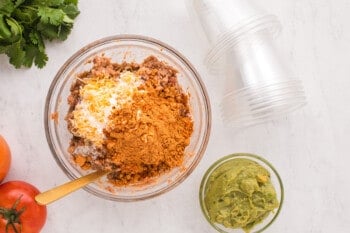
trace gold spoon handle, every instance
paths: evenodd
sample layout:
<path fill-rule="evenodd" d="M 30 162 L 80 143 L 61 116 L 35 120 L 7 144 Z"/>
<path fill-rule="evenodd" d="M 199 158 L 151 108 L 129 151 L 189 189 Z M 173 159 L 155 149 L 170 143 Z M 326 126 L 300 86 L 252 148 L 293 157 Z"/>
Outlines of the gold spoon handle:
<path fill-rule="evenodd" d="M 84 176 L 61 185 L 37 195 L 35 197 L 36 202 L 41 205 L 47 205 L 73 192 L 83 187 L 101 177 L 105 175 L 110 172 L 101 170 L 102 171 L 97 171 Z"/>

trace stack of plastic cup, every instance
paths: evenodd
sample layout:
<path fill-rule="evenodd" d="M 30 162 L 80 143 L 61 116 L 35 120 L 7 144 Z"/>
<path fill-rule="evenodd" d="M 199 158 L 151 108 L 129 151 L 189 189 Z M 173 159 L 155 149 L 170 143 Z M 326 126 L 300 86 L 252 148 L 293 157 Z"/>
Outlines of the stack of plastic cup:
<path fill-rule="evenodd" d="M 280 31 L 281 27 L 277 17 L 269 14 L 247 0 L 187 0 L 190 12 L 205 33 L 212 47 L 208 52 L 205 62 L 209 70 L 226 78 L 226 91 L 221 104 L 222 116 L 225 123 L 234 126 L 244 126 L 259 123 L 294 110 L 306 104 L 306 100 L 302 84 L 289 68 L 283 57 L 275 47 L 274 38 Z"/>

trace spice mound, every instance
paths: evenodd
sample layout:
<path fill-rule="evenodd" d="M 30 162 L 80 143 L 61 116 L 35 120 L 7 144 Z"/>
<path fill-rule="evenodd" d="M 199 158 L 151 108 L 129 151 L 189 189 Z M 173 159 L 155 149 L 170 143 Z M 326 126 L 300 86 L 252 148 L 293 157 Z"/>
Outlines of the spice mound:
<path fill-rule="evenodd" d="M 66 119 L 68 124 L 68 129 L 73 136 L 68 149 L 75 163 L 83 169 L 106 170 L 112 171 L 108 176 L 108 180 L 116 186 L 143 184 L 155 181 L 160 176 L 176 167 L 180 168 L 184 164 L 185 150 L 189 144 L 193 129 L 193 123 L 189 103 L 189 95 L 185 93 L 178 82 L 177 72 L 174 68 L 152 56 L 148 57 L 141 63 L 113 63 L 108 57 L 98 56 L 91 60 L 92 66 L 91 70 L 78 74 L 75 81 L 71 87 L 68 102 L 70 106 Z"/>
<path fill-rule="evenodd" d="M 263 221 L 275 209 L 279 206 L 275 189 L 271 182 L 269 172 L 263 167 L 252 160 L 240 158 L 228 161 L 218 167 L 209 177 L 205 192 L 204 200 L 210 220 L 215 223 L 219 223 L 228 228 L 242 228 L 245 232 L 249 232 L 255 226 Z"/>

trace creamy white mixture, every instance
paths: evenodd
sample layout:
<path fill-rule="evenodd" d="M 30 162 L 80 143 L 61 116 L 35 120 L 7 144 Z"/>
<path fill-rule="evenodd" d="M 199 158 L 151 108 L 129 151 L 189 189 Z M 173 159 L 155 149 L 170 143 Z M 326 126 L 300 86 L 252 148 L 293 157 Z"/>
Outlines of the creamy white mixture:
<path fill-rule="evenodd" d="M 94 78 L 84 79 L 85 85 L 80 90 L 81 101 L 77 104 L 73 113 L 72 125 L 74 128 L 73 132 L 76 135 L 87 139 L 94 143 L 97 147 L 101 146 L 104 138 L 103 129 L 107 126 L 109 117 L 112 112 L 113 108 L 119 109 L 126 104 L 131 103 L 133 94 L 137 91 L 137 87 L 143 82 L 140 77 L 131 72 L 127 71 L 121 74 L 119 79 L 102 78 Z"/>

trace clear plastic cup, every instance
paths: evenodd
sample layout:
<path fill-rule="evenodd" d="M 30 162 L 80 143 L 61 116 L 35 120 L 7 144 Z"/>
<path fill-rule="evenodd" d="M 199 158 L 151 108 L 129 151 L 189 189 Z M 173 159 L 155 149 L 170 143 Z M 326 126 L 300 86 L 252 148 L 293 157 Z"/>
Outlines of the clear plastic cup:
<path fill-rule="evenodd" d="M 188 7 L 191 14 L 206 34 L 211 47 L 205 59 L 205 63 L 210 71 L 226 78 L 226 90 L 221 103 L 222 116 L 225 123 L 234 126 L 245 126 L 266 121 L 267 120 L 294 110 L 306 104 L 306 99 L 302 84 L 298 79 L 274 44 L 274 39 L 280 32 L 281 26 L 276 16 L 267 13 L 261 8 L 247 0 L 189 0 Z"/>

